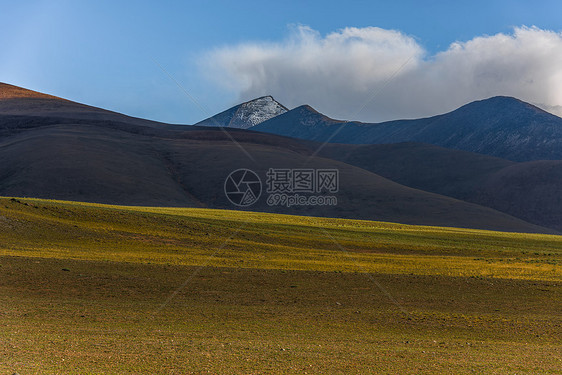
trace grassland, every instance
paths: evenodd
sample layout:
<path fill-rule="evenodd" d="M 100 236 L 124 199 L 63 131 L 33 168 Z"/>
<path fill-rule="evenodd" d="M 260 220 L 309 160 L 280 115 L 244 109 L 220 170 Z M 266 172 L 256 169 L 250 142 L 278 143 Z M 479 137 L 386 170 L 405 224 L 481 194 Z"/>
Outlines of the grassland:
<path fill-rule="evenodd" d="M 17 198 L 0 198 L 0 372 L 25 374 L 210 373 L 216 374 L 255 373 L 407 373 L 557 374 L 562 370 L 562 269 L 562 236 L 506 233 L 452 228 L 423 227 L 377 222 L 287 216 L 257 213 L 194 209 L 123 207 Z"/>

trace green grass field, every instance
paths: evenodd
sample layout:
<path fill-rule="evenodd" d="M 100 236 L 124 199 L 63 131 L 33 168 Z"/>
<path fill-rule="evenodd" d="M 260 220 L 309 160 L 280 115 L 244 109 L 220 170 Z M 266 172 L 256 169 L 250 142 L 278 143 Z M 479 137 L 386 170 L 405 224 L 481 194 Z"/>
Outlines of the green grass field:
<path fill-rule="evenodd" d="M 117 374 L 130 373 L 169 374 L 254 374 L 265 373 L 354 374 L 377 373 L 557 374 L 562 372 L 562 236 L 505 233 L 453 228 L 425 227 L 366 221 L 316 218 L 218 210 L 124 207 L 18 198 L 0 198 L 0 374 Z"/>

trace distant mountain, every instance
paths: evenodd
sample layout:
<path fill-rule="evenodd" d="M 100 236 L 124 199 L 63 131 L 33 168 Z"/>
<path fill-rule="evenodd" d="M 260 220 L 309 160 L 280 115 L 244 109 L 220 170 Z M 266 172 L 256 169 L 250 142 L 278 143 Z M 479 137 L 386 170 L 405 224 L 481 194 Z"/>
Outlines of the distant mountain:
<path fill-rule="evenodd" d="M 226 177 L 235 170 L 245 168 L 255 171 L 265 184 L 267 171 L 271 168 L 290 168 L 335 169 L 339 171 L 340 188 L 336 195 L 338 205 L 270 206 L 264 194 L 249 210 L 318 216 L 368 219 L 402 223 L 464 227 L 525 232 L 552 232 L 547 229 L 490 208 L 441 195 L 404 186 L 367 170 L 325 157 L 312 156 L 317 144 L 268 134 L 238 129 L 221 130 L 216 128 L 191 126 L 175 127 L 139 119 L 55 98 L 37 96 L 33 93 L 23 97 L 5 93 L 0 101 L 0 196 L 22 196 L 118 204 L 196 207 L 227 209 L 241 209 L 229 203 L 224 191 Z"/>
<path fill-rule="evenodd" d="M 420 143 L 400 143 L 396 144 L 370 145 L 329 144 L 322 148 L 319 155 L 338 160 L 373 172 L 403 185 L 452 197 L 495 209 L 538 225 L 549 227 L 562 231 L 562 161 L 537 161 L 518 163 L 490 156 Z"/>
<path fill-rule="evenodd" d="M 470 103 L 446 114 L 415 120 L 400 120 L 374 124 L 341 121 L 328 118 L 308 106 L 302 106 L 257 125 L 252 130 L 259 131 L 315 141 L 354 144 L 377 144 L 407 142 L 422 142 L 450 148 L 480 153 L 517 161 L 544 160 L 562 160 L 562 118 L 556 116 L 515 98 L 501 96 Z"/>
<path fill-rule="evenodd" d="M 287 108 L 278 102 L 271 96 L 265 96 L 241 104 L 233 107 L 214 116 L 206 119 L 194 125 L 197 126 L 207 126 L 224 127 L 246 129 L 252 127 L 272 118 L 287 112 Z"/>

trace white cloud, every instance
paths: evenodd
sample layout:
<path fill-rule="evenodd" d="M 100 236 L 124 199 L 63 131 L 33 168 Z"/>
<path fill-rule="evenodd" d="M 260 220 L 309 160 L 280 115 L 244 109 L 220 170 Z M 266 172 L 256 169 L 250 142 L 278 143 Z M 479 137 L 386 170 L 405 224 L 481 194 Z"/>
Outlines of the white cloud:
<path fill-rule="evenodd" d="M 562 116 L 562 34 L 533 27 L 515 28 L 512 34 L 500 34 L 477 37 L 469 41 L 452 43 L 447 50 L 430 56 L 414 38 L 398 31 L 373 27 L 363 28 L 346 28 L 324 36 L 307 26 L 296 26 L 286 40 L 276 43 L 249 43 L 220 48 L 210 52 L 202 59 L 202 65 L 211 78 L 224 87 L 237 93 L 241 101 L 269 94 L 291 108 L 305 103 L 332 117 L 370 121 L 427 116 L 445 112 L 472 101 L 496 95 L 512 96 L 541 106 L 547 110 Z"/>

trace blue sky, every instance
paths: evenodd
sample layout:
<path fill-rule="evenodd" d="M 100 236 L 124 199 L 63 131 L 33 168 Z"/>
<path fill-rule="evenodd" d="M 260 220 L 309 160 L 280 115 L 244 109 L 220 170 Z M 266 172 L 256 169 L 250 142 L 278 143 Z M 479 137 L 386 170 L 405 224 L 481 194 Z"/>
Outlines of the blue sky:
<path fill-rule="evenodd" d="M 505 34 L 512 37 L 514 46 L 536 44 L 533 38 L 549 41 L 544 49 L 558 49 L 557 39 L 562 28 L 562 3 L 557 1 L 469 1 L 463 2 L 441 1 L 293 1 L 275 2 L 253 1 L 175 1 L 161 2 L 137 1 L 55 1 L 1 1 L 0 16 L 0 81 L 25 87 L 136 116 L 174 123 L 193 123 L 250 97 L 267 91 L 290 106 L 306 102 L 331 116 L 379 120 L 397 117 L 412 117 L 447 110 L 466 100 L 497 93 L 492 89 L 464 89 L 469 93 L 446 103 L 436 93 L 434 105 L 428 100 L 417 107 L 401 110 L 406 105 L 396 98 L 404 97 L 402 90 L 413 91 L 405 85 L 397 85 L 401 79 L 433 87 L 428 77 L 452 65 L 427 66 L 428 61 L 439 60 L 439 54 L 448 51 L 452 42 L 468 42 L 478 37 Z M 331 35 L 347 28 L 355 28 L 362 32 L 345 34 L 346 45 L 358 38 L 374 53 L 360 56 L 379 56 L 380 36 L 373 28 L 400 32 L 399 42 L 414 48 L 415 60 L 401 70 L 395 88 L 380 76 L 365 80 L 367 86 L 356 92 L 344 84 L 324 87 L 325 76 L 311 74 L 310 91 L 289 83 L 281 87 L 279 80 L 290 83 L 293 76 L 298 78 L 303 68 L 295 63 L 275 82 L 270 79 L 255 80 L 251 75 L 256 66 L 265 68 L 268 74 L 276 73 L 279 67 L 264 58 L 275 52 L 277 61 L 292 59 L 305 47 L 293 48 L 295 30 L 306 30 L 316 48 L 325 48 Z M 542 95 L 558 82 L 551 78 L 560 74 L 554 66 L 549 76 L 534 77 L 533 72 L 547 60 L 561 65 L 558 54 L 545 54 L 545 61 L 528 63 L 525 67 L 498 67 L 498 71 L 529 71 L 526 82 L 536 82 L 524 90 L 519 87 L 496 85 L 502 90 L 548 108 L 558 108 L 562 99 L 552 92 Z M 487 66 L 510 57 L 525 60 L 514 47 L 488 61 Z M 190 101 L 158 65 L 160 65 L 194 97 L 204 109 Z M 347 106 L 368 107 L 364 114 L 338 107 L 333 103 L 342 103 L 342 97 L 349 98 Z M 403 60 L 392 50 L 386 50 L 397 59 L 387 63 L 390 73 Z M 380 106 L 369 104 L 370 92 L 382 97 L 389 93 L 387 101 L 374 99 Z M 244 54 L 244 45 L 260 51 L 249 61 Z M 535 31 L 515 35 L 514 28 L 537 26 Z M 352 75 L 359 57 L 337 63 L 349 65 Z M 325 60 L 333 57 L 323 51 L 308 58 Z M 444 92 L 459 82 L 452 80 L 440 89 Z M 469 56 L 488 53 L 475 48 Z M 320 62 L 313 67 L 324 71 L 328 68 Z M 392 43 L 388 33 L 382 36 L 384 43 Z M 240 63 L 243 67 L 234 71 L 231 66 Z M 489 73 L 496 79 L 500 73 Z M 466 73 L 453 71 L 456 76 Z M 505 43 L 496 38 L 494 43 Z M 543 54 L 532 51 L 533 56 Z"/>

